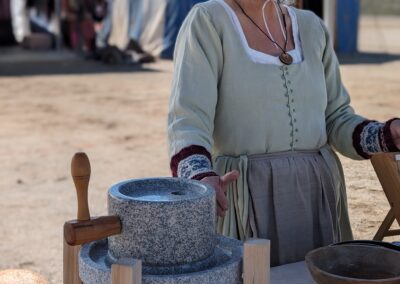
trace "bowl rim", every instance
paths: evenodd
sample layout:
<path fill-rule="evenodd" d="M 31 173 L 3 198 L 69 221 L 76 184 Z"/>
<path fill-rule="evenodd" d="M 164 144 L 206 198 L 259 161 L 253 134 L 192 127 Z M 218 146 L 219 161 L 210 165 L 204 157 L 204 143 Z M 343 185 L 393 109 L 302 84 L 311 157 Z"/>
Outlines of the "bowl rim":
<path fill-rule="evenodd" d="M 108 196 L 119 201 L 128 202 L 142 203 L 151 204 L 170 204 L 183 203 L 190 202 L 194 200 L 201 199 L 210 198 L 210 197 L 215 199 L 216 194 L 214 189 L 209 185 L 205 183 L 199 181 L 173 177 L 148 177 L 150 178 L 127 179 L 119 182 L 113 185 L 109 188 L 108 192 Z M 158 201 L 137 199 L 133 197 L 121 193 L 119 189 L 123 186 L 130 183 L 137 182 L 142 182 L 145 181 L 165 181 L 170 182 L 177 181 L 196 186 L 205 189 L 204 193 L 189 198 L 173 200 L 162 200 Z"/>
<path fill-rule="evenodd" d="M 305 257 L 305 261 L 312 276 L 313 274 L 311 267 L 312 267 L 322 274 L 328 276 L 333 276 L 339 280 L 347 280 L 357 282 L 363 282 L 367 281 L 371 283 L 383 283 L 396 280 L 400 280 L 400 275 L 396 277 L 381 279 L 370 279 L 358 278 L 346 277 L 331 273 L 325 271 L 316 266 L 317 265 L 312 264 L 310 260 L 311 254 L 315 253 L 324 249 L 331 248 L 335 248 L 335 246 L 325 246 L 313 250 L 307 253 Z M 396 253 L 400 255 L 400 253 L 390 249 L 382 247 L 368 245 L 364 245 L 358 244 L 359 245 L 343 244 L 345 245 L 336 246 L 336 248 L 339 247 L 369 247 L 369 248 L 373 247 L 385 250 Z"/>

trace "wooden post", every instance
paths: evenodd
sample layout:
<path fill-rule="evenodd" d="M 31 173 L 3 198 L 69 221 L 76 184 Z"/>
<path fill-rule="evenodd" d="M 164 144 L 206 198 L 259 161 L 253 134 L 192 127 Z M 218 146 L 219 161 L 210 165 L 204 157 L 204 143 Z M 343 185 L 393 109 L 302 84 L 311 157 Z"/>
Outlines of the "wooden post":
<path fill-rule="evenodd" d="M 395 218 L 400 226 L 400 162 L 400 157 L 399 153 L 383 153 L 385 154 L 374 155 L 371 160 L 372 164 L 380 182 L 384 191 L 389 202 Z"/>
<path fill-rule="evenodd" d="M 142 264 L 140 260 L 134 260 L 134 263 L 126 264 L 113 264 L 111 268 L 111 284 L 141 284 L 142 282 Z"/>
<path fill-rule="evenodd" d="M 250 239 L 244 243 L 243 271 L 244 284 L 270 284 L 270 240 L 262 239 Z"/>
<path fill-rule="evenodd" d="M 85 153 L 76 153 L 73 158 L 71 164 L 71 172 L 77 193 L 78 206 L 77 219 L 79 221 L 85 221 L 90 220 L 90 215 L 88 205 L 88 188 L 91 170 L 89 159 Z M 64 237 L 63 252 L 63 284 L 80 284 L 82 283 L 79 277 L 79 252 L 80 246 L 72 246 L 68 245 Z"/>
<path fill-rule="evenodd" d="M 64 239 L 63 252 L 63 283 L 66 284 L 82 284 L 82 283 L 79 277 L 78 262 L 78 261 L 80 246 L 71 246 L 67 244 L 65 240 Z"/>
<path fill-rule="evenodd" d="M 389 230 L 395 219 L 400 226 L 400 153 L 383 153 L 372 156 L 371 162 L 381 184 L 388 201 L 390 205 L 390 210 L 387 215 L 374 238 L 374 240 L 381 240 L 387 236 L 393 236 L 400 235 L 400 230 Z"/>

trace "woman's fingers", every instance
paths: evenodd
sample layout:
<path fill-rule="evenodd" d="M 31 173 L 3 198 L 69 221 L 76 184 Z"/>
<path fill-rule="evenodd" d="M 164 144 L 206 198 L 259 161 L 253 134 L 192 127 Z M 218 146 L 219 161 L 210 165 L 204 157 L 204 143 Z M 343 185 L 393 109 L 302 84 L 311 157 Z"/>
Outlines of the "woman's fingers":
<path fill-rule="evenodd" d="M 217 215 L 221 217 L 224 217 L 225 215 L 226 210 L 223 210 L 218 204 L 217 206 Z"/>
<path fill-rule="evenodd" d="M 239 176 L 239 171 L 235 170 L 234 170 L 227 173 L 223 176 L 220 179 L 221 185 L 222 187 L 226 187 L 229 184 L 235 181 Z"/>
<path fill-rule="evenodd" d="M 237 179 L 239 175 L 239 171 L 234 170 L 225 174 L 224 176 L 220 177 L 220 185 L 216 191 L 216 196 L 218 205 L 223 211 L 223 212 L 225 216 L 225 212 L 228 208 L 228 202 L 225 192 L 226 194 L 226 189 L 229 184 L 233 182 Z"/>
<path fill-rule="evenodd" d="M 224 210 L 227 210 L 228 208 L 228 202 L 227 198 L 225 194 L 225 192 L 222 187 L 220 187 L 216 189 L 216 197 L 218 205 L 219 206 Z"/>
<path fill-rule="evenodd" d="M 210 176 L 202 179 L 201 181 L 213 187 L 216 193 L 217 207 L 216 205 L 217 214 L 222 217 L 225 215 L 225 211 L 226 211 L 228 207 L 228 203 L 224 192 L 221 186 L 221 181 L 219 176 Z"/>
<path fill-rule="evenodd" d="M 213 176 L 207 177 L 202 179 L 202 181 L 214 187 L 216 193 L 217 207 L 217 212 L 218 216 L 224 217 L 225 213 L 228 208 L 228 201 L 226 195 L 226 189 L 228 185 L 236 180 L 239 176 L 239 171 L 235 170 L 225 174 L 225 175 L 221 177 Z"/>

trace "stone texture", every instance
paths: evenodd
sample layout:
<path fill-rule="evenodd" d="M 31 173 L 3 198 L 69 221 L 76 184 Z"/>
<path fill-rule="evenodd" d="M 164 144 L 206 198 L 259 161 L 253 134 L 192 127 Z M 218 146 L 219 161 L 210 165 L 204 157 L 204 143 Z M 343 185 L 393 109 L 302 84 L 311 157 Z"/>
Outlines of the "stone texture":
<path fill-rule="evenodd" d="M 222 236 L 218 236 L 215 251 L 208 261 L 204 261 L 200 264 L 196 262 L 190 265 L 186 267 L 178 265 L 169 267 L 168 272 L 175 272 L 165 276 L 166 267 L 159 267 L 143 266 L 143 284 L 238 284 L 242 283 L 241 277 L 242 271 L 242 261 L 243 247 L 240 241 Z M 81 278 L 84 284 L 109 284 L 111 280 L 111 264 L 114 263 L 107 254 L 108 252 L 108 245 L 107 240 L 103 240 L 83 245 L 80 254 L 79 269 Z M 189 266 L 192 266 L 191 270 L 199 270 L 192 272 L 187 272 Z"/>
<path fill-rule="evenodd" d="M 192 263 L 207 258 L 213 253 L 216 243 L 215 224 L 216 220 L 215 209 L 215 193 L 213 189 L 197 181 L 172 178 L 156 178 L 150 179 L 128 180 L 112 186 L 109 191 L 108 206 L 109 214 L 120 216 L 122 224 L 122 230 L 121 234 L 109 238 L 109 253 L 114 259 L 127 258 L 134 258 L 141 259 L 145 265 L 171 265 Z"/>

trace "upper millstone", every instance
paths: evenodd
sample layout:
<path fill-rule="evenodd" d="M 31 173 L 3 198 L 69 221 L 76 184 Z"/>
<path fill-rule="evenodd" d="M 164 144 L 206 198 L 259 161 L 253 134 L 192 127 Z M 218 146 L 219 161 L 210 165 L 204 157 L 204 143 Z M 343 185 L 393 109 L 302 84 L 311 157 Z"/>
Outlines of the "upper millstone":
<path fill-rule="evenodd" d="M 109 253 L 111 257 L 117 259 L 124 257 L 141 259 L 147 265 L 174 265 L 195 262 L 207 258 L 213 253 L 216 243 L 215 224 L 216 220 L 215 193 L 213 189 L 197 181 L 172 178 L 146 179 L 130 180 L 119 183 L 110 188 L 108 196 L 108 205 L 109 215 L 116 215 L 121 218 L 122 226 L 121 234 L 109 238 Z"/>

